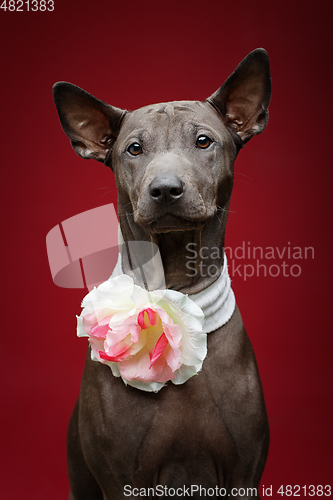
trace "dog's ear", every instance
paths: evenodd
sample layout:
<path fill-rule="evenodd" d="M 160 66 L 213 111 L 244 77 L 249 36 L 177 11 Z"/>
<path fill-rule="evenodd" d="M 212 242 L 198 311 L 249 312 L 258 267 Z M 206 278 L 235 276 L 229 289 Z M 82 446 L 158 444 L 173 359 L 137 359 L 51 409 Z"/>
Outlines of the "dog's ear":
<path fill-rule="evenodd" d="M 226 126 L 230 128 L 233 134 L 235 132 L 244 144 L 255 135 L 261 133 L 264 129 L 268 120 L 268 108 L 271 92 L 270 68 L 268 54 L 264 49 L 256 49 L 249 54 L 238 66 L 235 70 L 218 90 L 207 100 L 221 115 Z"/>
<path fill-rule="evenodd" d="M 126 112 L 122 110 L 109 105 L 97 99 L 87 92 L 76 86 L 70 83 L 64 82 L 58 82 L 53 87 L 53 96 L 63 130 L 70 139 L 73 147 L 77 154 L 85 159 L 93 159 L 104 162 L 115 141 L 120 129 L 122 119 Z"/>

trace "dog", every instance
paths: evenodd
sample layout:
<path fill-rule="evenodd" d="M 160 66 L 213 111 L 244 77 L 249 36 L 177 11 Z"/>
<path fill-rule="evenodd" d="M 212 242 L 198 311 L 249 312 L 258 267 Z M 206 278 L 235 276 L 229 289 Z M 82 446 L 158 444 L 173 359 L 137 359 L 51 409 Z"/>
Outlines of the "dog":
<path fill-rule="evenodd" d="M 53 94 L 62 127 L 77 154 L 84 158 L 102 162 L 114 172 L 118 193 L 118 213 L 125 245 L 129 242 L 152 242 L 158 246 L 163 264 L 166 288 L 196 297 L 213 285 L 225 264 L 223 249 L 228 210 L 233 183 L 233 165 L 239 151 L 253 136 L 261 133 L 267 124 L 271 87 L 269 60 L 265 49 L 255 49 L 243 60 L 220 88 L 205 101 L 177 101 L 146 106 L 131 113 L 109 105 L 70 83 L 60 82 L 54 85 Z M 109 367 L 91 359 L 89 346 L 79 398 L 70 421 L 68 436 L 68 467 L 72 500 L 115 500 L 145 495 L 161 496 L 159 488 L 169 488 L 170 496 L 211 497 L 260 498 L 258 487 L 267 457 L 269 442 L 269 428 L 261 384 L 252 347 L 244 328 L 239 310 L 236 305 L 231 317 L 224 325 L 207 334 L 208 354 L 199 373 L 180 386 L 169 383 L 158 392 L 146 392 L 126 385 L 111 373 Z M 189 248 L 206 249 L 197 252 L 193 269 L 197 271 L 213 266 L 217 273 L 189 272 L 187 264 Z M 124 249 L 122 268 L 124 274 L 133 275 L 133 266 Z"/>

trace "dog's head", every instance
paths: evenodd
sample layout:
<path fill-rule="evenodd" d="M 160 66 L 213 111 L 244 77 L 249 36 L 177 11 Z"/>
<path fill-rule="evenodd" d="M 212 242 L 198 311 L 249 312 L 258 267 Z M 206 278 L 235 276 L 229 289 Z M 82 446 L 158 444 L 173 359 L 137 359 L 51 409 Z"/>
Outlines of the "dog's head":
<path fill-rule="evenodd" d="M 204 102 L 190 101 L 181 101 L 151 105 L 129 112 L 110 106 L 70 83 L 60 82 L 54 85 L 54 98 L 62 126 L 76 152 L 85 159 L 91 158 L 103 162 L 114 170 L 120 201 L 119 210 L 121 215 L 133 217 L 133 222 L 151 234 L 199 228 L 208 220 L 213 218 L 218 210 L 228 206 L 233 180 L 233 164 L 238 151 L 251 137 L 262 132 L 267 123 L 270 94 L 270 77 L 268 55 L 263 49 L 257 49 L 247 56 L 219 89 Z"/>

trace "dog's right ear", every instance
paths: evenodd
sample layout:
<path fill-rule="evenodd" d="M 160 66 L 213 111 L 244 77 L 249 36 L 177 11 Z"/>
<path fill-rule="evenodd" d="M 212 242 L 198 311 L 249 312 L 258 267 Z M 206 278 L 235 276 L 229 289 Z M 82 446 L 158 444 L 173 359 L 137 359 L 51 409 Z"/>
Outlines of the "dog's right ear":
<path fill-rule="evenodd" d="M 87 92 L 76 86 L 70 83 L 64 82 L 58 82 L 53 87 L 53 96 L 63 130 L 70 139 L 73 147 L 78 155 L 85 159 L 94 159 L 101 162 L 104 162 L 109 159 L 111 150 L 119 132 L 122 120 L 126 112 L 122 110 L 109 105 L 97 99 Z"/>
<path fill-rule="evenodd" d="M 248 54 L 224 83 L 207 101 L 217 110 L 225 124 L 234 137 L 243 145 L 255 135 L 260 134 L 266 126 L 268 119 L 268 106 L 270 101 L 271 91 L 270 66 L 267 52 L 263 49 L 258 48 Z"/>

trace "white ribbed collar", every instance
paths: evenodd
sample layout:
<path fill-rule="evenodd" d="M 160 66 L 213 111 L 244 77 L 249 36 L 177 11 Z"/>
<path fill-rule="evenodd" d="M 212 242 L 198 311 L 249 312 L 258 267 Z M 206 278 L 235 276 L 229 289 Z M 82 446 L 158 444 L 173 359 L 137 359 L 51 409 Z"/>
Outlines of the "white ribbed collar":
<path fill-rule="evenodd" d="M 203 330 L 205 333 L 209 333 L 219 328 L 228 322 L 234 312 L 236 303 L 234 294 L 231 285 L 231 281 L 228 272 L 227 259 L 224 254 L 224 264 L 222 272 L 218 279 L 205 289 L 196 294 L 190 294 L 189 296 L 203 311 L 205 318 Z"/>

